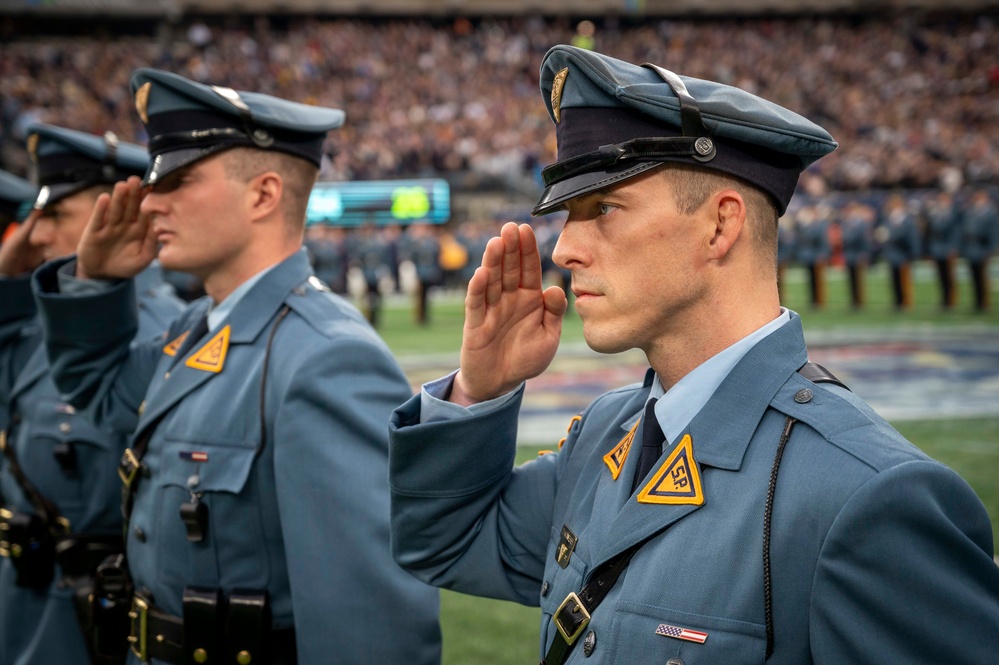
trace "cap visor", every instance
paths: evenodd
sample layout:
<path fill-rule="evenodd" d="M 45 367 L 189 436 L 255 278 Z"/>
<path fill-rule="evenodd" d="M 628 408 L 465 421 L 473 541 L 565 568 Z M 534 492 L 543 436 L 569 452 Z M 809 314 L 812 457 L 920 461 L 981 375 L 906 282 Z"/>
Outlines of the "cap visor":
<path fill-rule="evenodd" d="M 228 144 L 211 145 L 206 148 L 189 148 L 160 153 L 153 158 L 142 182 L 142 186 L 155 185 L 171 173 L 224 150 L 236 146 Z"/>
<path fill-rule="evenodd" d="M 83 182 L 61 183 L 47 185 L 40 189 L 33 206 L 36 209 L 42 209 L 59 201 L 71 195 L 97 184 L 91 181 L 81 181 Z"/>
<path fill-rule="evenodd" d="M 604 170 L 589 172 L 574 176 L 558 182 L 546 188 L 540 200 L 532 211 L 532 216 L 542 216 L 556 211 L 568 200 L 622 181 L 659 166 L 662 162 L 641 162 Z"/>

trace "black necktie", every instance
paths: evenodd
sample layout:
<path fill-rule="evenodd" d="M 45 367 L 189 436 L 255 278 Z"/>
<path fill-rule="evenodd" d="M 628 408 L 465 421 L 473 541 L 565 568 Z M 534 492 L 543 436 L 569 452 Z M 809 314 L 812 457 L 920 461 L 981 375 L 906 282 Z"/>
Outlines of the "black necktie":
<path fill-rule="evenodd" d="M 192 327 L 185 338 L 174 357 L 173 363 L 175 364 L 181 359 L 193 348 L 196 343 L 208 333 L 208 316 L 206 312 Z"/>
<path fill-rule="evenodd" d="M 637 487 L 655 465 L 660 455 L 665 436 L 656 418 L 654 409 L 657 399 L 652 397 L 647 403 L 642 420 L 642 447 L 637 470 L 633 482 L 632 493 Z"/>

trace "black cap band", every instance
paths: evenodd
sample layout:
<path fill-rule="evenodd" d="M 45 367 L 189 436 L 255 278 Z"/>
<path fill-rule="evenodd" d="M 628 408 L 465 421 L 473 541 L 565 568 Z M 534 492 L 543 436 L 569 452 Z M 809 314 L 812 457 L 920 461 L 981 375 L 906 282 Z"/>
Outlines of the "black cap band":
<path fill-rule="evenodd" d="M 547 214 L 567 200 L 606 185 L 643 172 L 648 168 L 637 168 L 643 163 L 685 163 L 732 175 L 758 187 L 772 196 L 780 214 L 784 212 L 796 187 L 802 162 L 795 156 L 740 142 L 716 138 L 710 139 L 714 151 L 707 161 L 700 159 L 707 146 L 697 144 L 701 139 L 680 136 L 680 128 L 658 122 L 648 115 L 630 108 L 573 107 L 562 109 L 562 121 L 556 126 L 559 160 L 545 170 L 546 191 L 533 214 Z"/>

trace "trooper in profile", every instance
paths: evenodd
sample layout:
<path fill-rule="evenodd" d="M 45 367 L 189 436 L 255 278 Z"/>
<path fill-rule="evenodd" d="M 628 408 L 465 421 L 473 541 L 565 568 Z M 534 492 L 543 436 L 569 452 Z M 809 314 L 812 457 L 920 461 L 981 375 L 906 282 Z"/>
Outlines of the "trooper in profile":
<path fill-rule="evenodd" d="M 39 186 L 33 212 L 0 249 L 0 406 L 9 422 L 3 435 L 0 481 L 0 539 L 6 543 L 0 549 L 0 613 L 0 662 L 22 665 L 83 665 L 100 661 L 88 649 L 89 618 L 86 606 L 96 569 L 105 556 L 123 551 L 120 482 L 114 469 L 139 418 L 133 411 L 95 425 L 63 399 L 51 375 L 30 284 L 31 271 L 43 261 L 74 254 L 98 195 L 111 191 L 115 183 L 145 173 L 149 154 L 140 146 L 119 142 L 113 133 L 102 137 L 51 125 L 35 125 L 28 129 L 28 145 Z M 155 262 L 138 273 L 129 305 L 138 312 L 135 340 L 156 339 L 182 310 L 182 303 L 164 282 Z M 65 322 L 70 329 L 80 326 L 79 319 Z"/>
<path fill-rule="evenodd" d="M 35 275 L 48 346 L 61 389 L 78 409 L 86 406 L 98 422 L 122 413 L 139 414 L 139 424 L 119 467 L 127 526 L 127 568 L 134 589 L 126 631 L 136 661 L 158 663 L 439 663 L 438 593 L 395 566 L 390 553 L 386 423 L 393 408 L 412 393 L 392 354 L 355 309 L 314 277 L 302 244 L 307 201 L 318 170 L 324 136 L 343 122 L 342 111 L 303 105 L 260 94 L 200 84 L 160 70 L 139 69 L 131 79 L 137 110 L 147 129 L 152 162 L 143 185 L 136 177 L 99 199 L 75 259 L 48 264 Z M 130 302 L 135 276 L 151 259 L 158 245 L 162 266 L 200 277 L 208 296 L 191 304 L 157 343 L 128 347 L 136 326 Z M 95 591 L 96 609 L 109 636 L 119 631 L 124 561 L 115 560 L 102 569 L 114 583 Z"/>
<path fill-rule="evenodd" d="M 587 345 L 602 353 L 641 348 L 651 365 L 645 381 L 605 393 L 571 421 L 559 450 L 514 469 L 517 418 L 525 380 L 543 372 L 556 352 L 567 296 L 555 286 L 544 290 L 534 234 L 528 225 L 507 224 L 491 241 L 468 289 L 459 371 L 429 385 L 392 415 L 391 458 L 394 555 L 405 568 L 435 585 L 542 607 L 541 648 L 545 663 L 791 664 L 994 662 L 999 646 L 999 580 L 989 517 L 976 495 L 958 475 L 920 452 L 824 369 L 809 362 L 799 315 L 779 306 L 776 280 L 777 226 L 805 166 L 837 147 L 825 129 L 788 110 L 730 86 L 680 76 L 654 65 L 638 66 L 585 50 L 556 45 L 542 62 L 541 88 L 558 136 L 558 161 L 544 170 L 545 189 L 535 214 L 565 209 L 568 216 L 552 258 L 569 271 Z"/>

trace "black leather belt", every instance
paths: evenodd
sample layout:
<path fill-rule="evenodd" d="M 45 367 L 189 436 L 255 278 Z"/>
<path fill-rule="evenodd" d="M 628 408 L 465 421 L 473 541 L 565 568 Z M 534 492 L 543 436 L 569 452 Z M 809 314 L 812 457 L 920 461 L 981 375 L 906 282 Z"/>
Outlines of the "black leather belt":
<path fill-rule="evenodd" d="M 160 661 L 174 665 L 187 665 L 191 663 L 238 663 L 242 665 L 258 664 L 297 665 L 297 652 L 294 628 L 275 629 L 270 632 L 270 654 L 253 654 L 242 650 L 231 654 L 223 645 L 221 654 L 209 654 L 205 649 L 194 645 L 186 646 L 184 642 L 184 622 L 182 618 L 165 612 L 149 603 L 137 593 L 133 599 L 132 610 L 129 614 L 131 625 L 129 640 L 133 652 L 141 662 Z"/>
<path fill-rule="evenodd" d="M 57 540 L 56 547 L 56 559 L 60 565 L 63 575 L 73 577 L 93 576 L 97 568 L 106 557 L 124 551 L 121 535 L 113 536 L 71 534 Z"/>

